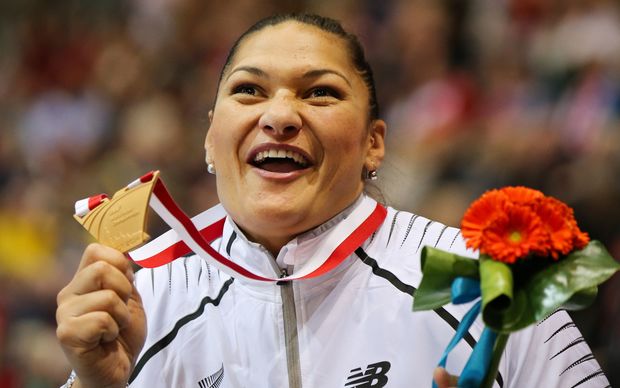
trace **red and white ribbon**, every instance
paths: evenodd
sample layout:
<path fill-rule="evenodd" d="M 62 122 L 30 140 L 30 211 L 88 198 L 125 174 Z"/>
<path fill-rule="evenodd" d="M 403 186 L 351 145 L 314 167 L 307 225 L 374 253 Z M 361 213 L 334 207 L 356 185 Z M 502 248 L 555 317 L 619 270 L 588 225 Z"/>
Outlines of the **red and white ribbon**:
<path fill-rule="evenodd" d="M 75 203 L 75 216 L 82 217 L 102 203 L 102 202 L 109 197 L 105 194 L 100 194 L 95 196 L 94 196 L 80 200 Z"/>
<path fill-rule="evenodd" d="M 317 247 L 313 255 L 291 275 L 283 278 L 273 278 L 260 275 L 254 273 L 216 251 L 209 243 L 222 236 L 226 215 L 224 208 L 218 205 L 190 219 L 175 202 L 160 178 L 154 186 L 149 205 L 172 229 L 149 243 L 128 253 L 129 257 L 140 266 L 150 268 L 161 266 L 189 253 L 193 252 L 233 277 L 238 277 L 263 281 L 281 281 L 311 278 L 325 274 L 337 266 L 355 251 L 376 230 L 386 217 L 386 209 L 371 198 L 364 197 L 360 204 L 347 216 L 346 220 L 328 231 Z M 137 183 L 131 182 L 136 185 L 148 181 L 148 179 Z"/>

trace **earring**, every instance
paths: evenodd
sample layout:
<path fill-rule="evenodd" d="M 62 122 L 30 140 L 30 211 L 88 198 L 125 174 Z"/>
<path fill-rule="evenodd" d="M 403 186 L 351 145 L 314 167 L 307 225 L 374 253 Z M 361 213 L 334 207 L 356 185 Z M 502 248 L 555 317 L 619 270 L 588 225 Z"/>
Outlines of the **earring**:
<path fill-rule="evenodd" d="M 208 163 L 207 165 L 207 169 L 208 173 L 215 175 L 216 172 L 215 167 L 213 163 Z"/>
<path fill-rule="evenodd" d="M 374 162 L 373 162 L 370 168 L 371 169 L 364 168 L 364 179 L 367 180 L 374 181 L 378 179 L 377 169 L 376 171 L 375 166 Z"/>

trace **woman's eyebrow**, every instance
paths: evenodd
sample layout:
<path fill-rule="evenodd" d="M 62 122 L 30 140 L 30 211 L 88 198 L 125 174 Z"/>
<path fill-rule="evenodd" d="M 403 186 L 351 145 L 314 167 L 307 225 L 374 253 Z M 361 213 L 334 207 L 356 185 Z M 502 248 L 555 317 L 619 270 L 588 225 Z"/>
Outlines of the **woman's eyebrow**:
<path fill-rule="evenodd" d="M 346 76 L 339 72 L 335 70 L 329 69 L 314 69 L 316 70 L 311 70 L 305 73 L 302 77 L 306 79 L 311 78 L 317 78 L 326 74 L 333 74 L 343 79 L 350 86 L 352 86 L 350 82 L 346 77 Z"/>
<path fill-rule="evenodd" d="M 241 71 L 245 71 L 262 78 L 269 78 L 268 74 L 264 71 L 256 67 L 248 66 L 243 66 L 236 68 L 230 72 L 226 78 L 227 81 L 234 73 Z"/>
<path fill-rule="evenodd" d="M 318 78 L 324 75 L 328 74 L 332 74 L 337 76 L 341 78 L 350 86 L 352 86 L 350 82 L 344 74 L 335 70 L 329 69 L 316 69 L 305 72 L 302 76 L 303 79 L 307 79 Z M 259 68 L 252 66 L 243 66 L 233 69 L 226 78 L 227 81 L 235 72 L 244 71 L 263 78 L 269 78 L 269 75 L 264 71 Z"/>

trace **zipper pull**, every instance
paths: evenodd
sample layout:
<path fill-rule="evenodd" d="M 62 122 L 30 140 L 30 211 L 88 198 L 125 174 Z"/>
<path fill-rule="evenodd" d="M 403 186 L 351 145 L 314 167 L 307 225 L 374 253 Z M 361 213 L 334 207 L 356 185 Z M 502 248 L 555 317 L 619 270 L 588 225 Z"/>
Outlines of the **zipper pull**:
<path fill-rule="evenodd" d="M 288 272 L 286 268 L 282 268 L 280 271 L 280 278 L 283 278 L 288 276 Z M 286 285 L 289 281 L 287 280 L 276 281 L 276 285 Z"/>

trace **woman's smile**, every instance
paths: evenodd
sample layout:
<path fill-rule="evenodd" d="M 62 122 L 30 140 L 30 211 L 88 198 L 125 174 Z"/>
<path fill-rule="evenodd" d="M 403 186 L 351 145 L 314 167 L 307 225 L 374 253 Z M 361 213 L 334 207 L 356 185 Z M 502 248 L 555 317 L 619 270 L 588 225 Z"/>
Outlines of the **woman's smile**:
<path fill-rule="evenodd" d="M 300 148 L 289 144 L 265 143 L 252 148 L 246 160 L 247 163 L 254 167 L 253 171 L 260 176 L 266 179 L 285 182 L 289 181 L 309 172 L 314 165 L 313 159 L 307 152 Z"/>

